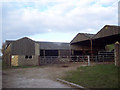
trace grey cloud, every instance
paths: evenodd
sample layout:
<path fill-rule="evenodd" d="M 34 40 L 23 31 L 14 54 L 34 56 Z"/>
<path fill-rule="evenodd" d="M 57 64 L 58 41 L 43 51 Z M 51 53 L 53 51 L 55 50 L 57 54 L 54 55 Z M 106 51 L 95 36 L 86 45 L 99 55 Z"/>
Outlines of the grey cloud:
<path fill-rule="evenodd" d="M 88 8 L 89 7 L 84 8 L 80 7 L 77 9 L 76 9 L 77 7 L 69 9 L 70 5 L 68 5 L 68 7 L 59 7 L 61 6 L 52 5 L 52 8 L 45 10 L 45 12 L 39 11 L 38 5 L 37 8 L 30 9 L 25 7 L 19 6 L 19 8 L 15 9 L 13 8 L 16 6 L 9 6 L 12 8 L 6 7 L 5 6 L 7 5 L 3 6 L 3 13 L 2 11 L 3 17 L 2 16 L 3 22 L 2 24 L 3 28 L 3 40 L 8 39 L 13 39 L 18 38 L 24 36 L 47 33 L 49 32 L 49 30 L 50 28 L 52 32 L 61 32 L 65 33 L 70 32 L 72 33 L 75 32 L 79 33 L 80 32 L 96 32 L 106 24 L 116 24 L 117 20 L 117 17 L 115 13 L 116 13 L 117 9 L 114 7 L 108 8 L 110 7 L 106 7 L 105 10 L 98 7 Z M 52 9 L 57 6 L 57 10 Z M 64 9 L 64 8 L 65 8 L 65 12 Z M 110 10 L 111 8 L 111 12 Z"/>

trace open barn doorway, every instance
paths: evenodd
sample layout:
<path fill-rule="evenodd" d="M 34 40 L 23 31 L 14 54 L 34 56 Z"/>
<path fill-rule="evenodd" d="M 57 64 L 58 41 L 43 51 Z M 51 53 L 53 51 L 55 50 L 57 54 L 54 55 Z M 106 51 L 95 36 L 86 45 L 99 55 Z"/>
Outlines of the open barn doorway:
<path fill-rule="evenodd" d="M 58 50 L 45 50 L 45 56 L 58 56 Z"/>
<path fill-rule="evenodd" d="M 60 56 L 58 54 L 58 50 L 40 50 L 40 56 Z"/>
<path fill-rule="evenodd" d="M 57 63 L 59 60 L 58 61 L 59 51 L 57 50 L 40 50 L 39 64 L 40 65 L 50 64 Z"/>

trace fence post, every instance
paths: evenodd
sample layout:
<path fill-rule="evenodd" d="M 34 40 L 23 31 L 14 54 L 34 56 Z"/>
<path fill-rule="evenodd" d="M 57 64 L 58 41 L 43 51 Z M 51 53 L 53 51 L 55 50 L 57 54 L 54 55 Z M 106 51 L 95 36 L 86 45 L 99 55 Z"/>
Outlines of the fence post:
<path fill-rule="evenodd" d="M 95 62 L 97 62 L 97 56 L 95 56 Z"/>
<path fill-rule="evenodd" d="M 90 66 L 90 56 L 88 56 L 88 66 Z"/>
<path fill-rule="evenodd" d="M 115 66 L 116 66 L 120 67 L 120 45 L 118 41 L 115 43 Z"/>
<path fill-rule="evenodd" d="M 78 55 L 77 57 L 77 63 L 78 61 Z"/>

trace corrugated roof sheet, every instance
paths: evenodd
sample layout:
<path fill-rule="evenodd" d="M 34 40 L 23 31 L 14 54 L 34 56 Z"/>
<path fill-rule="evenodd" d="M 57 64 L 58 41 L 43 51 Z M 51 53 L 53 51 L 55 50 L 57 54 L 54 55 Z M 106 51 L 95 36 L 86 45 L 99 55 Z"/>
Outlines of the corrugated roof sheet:
<path fill-rule="evenodd" d="M 10 43 L 15 42 L 16 41 L 10 40 L 6 40 L 6 43 L 5 43 L 8 47 Z"/>
<path fill-rule="evenodd" d="M 82 41 L 88 40 L 94 36 L 96 34 L 83 33 L 78 33 L 70 43 L 72 43 L 70 44 Z"/>
<path fill-rule="evenodd" d="M 54 42 L 36 42 L 40 44 L 40 49 L 54 50 L 58 49 L 56 50 L 60 49 L 58 50 L 62 49 L 60 50 L 66 50 L 70 49 L 70 44 L 68 43 Z"/>
<path fill-rule="evenodd" d="M 91 39 L 96 39 L 104 37 L 112 36 L 113 35 L 118 35 L 119 34 L 120 36 L 120 26 L 110 25 L 105 25 L 98 33 L 94 34 L 82 33 L 78 33 L 72 41 L 70 42 L 71 44 L 79 42 L 84 41 Z"/>
<path fill-rule="evenodd" d="M 87 37 L 92 38 L 95 34 L 83 33 L 81 34 L 83 34 Z"/>
<path fill-rule="evenodd" d="M 33 41 L 34 43 L 35 41 L 27 37 L 22 37 L 24 38 L 21 38 L 17 40 L 6 40 L 6 45 L 9 46 L 9 44 L 23 39 L 28 39 Z"/>
<path fill-rule="evenodd" d="M 61 49 L 62 50 L 66 50 L 70 49 L 70 44 L 69 43 L 55 42 L 42 42 L 34 41 L 39 44 L 40 44 L 40 49 L 45 49 L 49 50 L 53 49 L 51 50 L 56 50 Z M 6 44 L 7 46 L 11 43 L 16 42 L 11 40 L 6 40 Z M 21 39 L 17 39 L 20 40 L 21 40 Z M 25 38 L 21 38 L 23 39 Z M 29 39 L 28 37 L 27 39 Z M 16 41 L 17 41 L 17 40 L 16 39 Z"/>
<path fill-rule="evenodd" d="M 110 25 L 105 25 L 99 32 L 94 35 L 93 39 L 95 39 L 109 36 L 120 34 L 120 26 Z"/>

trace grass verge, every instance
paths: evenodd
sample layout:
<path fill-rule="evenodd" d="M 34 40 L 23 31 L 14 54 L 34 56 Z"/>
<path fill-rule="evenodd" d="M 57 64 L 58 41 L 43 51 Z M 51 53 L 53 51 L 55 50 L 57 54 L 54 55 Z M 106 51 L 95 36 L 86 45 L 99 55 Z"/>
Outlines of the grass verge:
<path fill-rule="evenodd" d="M 77 70 L 73 71 L 67 72 L 65 77 L 61 78 L 63 79 L 70 82 L 80 85 L 87 88 L 118 88 L 118 68 L 116 67 L 112 64 L 108 65 L 110 64 L 105 65 L 106 64 L 102 65 L 90 66 L 83 67 L 79 67 Z"/>

